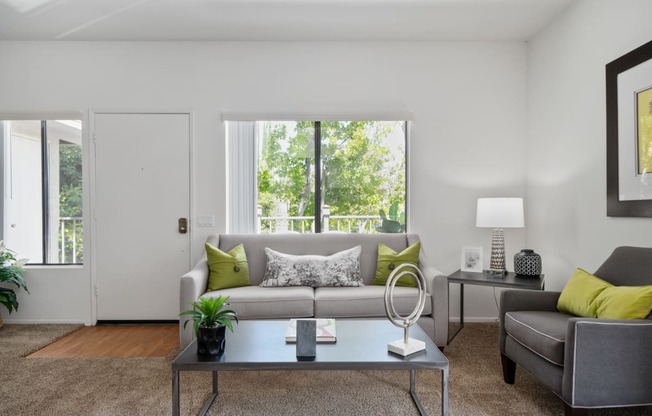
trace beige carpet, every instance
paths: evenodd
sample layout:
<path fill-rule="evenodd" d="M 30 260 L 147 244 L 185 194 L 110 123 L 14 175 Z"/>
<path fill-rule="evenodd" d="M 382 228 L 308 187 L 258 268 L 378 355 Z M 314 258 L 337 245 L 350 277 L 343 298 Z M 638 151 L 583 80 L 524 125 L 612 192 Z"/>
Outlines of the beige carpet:
<path fill-rule="evenodd" d="M 72 325 L 6 325 L 0 332 L 0 415 L 171 415 L 171 356 L 166 358 L 53 358 L 27 359 L 21 357 L 76 329 Z M 220 395 L 209 411 L 209 415 L 414 415 L 419 414 L 408 396 L 409 373 L 395 371 L 267 372 L 220 372 Z M 497 327 L 492 324 L 468 324 L 445 351 L 450 361 L 450 415 L 486 415 L 563 415 L 563 407 L 559 399 L 524 372 L 517 370 L 517 383 L 511 386 L 502 382 L 497 344 Z M 210 375 L 202 373 L 181 373 L 182 415 L 197 414 L 210 390 Z M 440 371 L 417 371 L 417 390 L 429 414 L 438 415 L 440 410 Z M 596 416 L 617 416 L 652 415 L 652 408 L 589 412 Z"/>

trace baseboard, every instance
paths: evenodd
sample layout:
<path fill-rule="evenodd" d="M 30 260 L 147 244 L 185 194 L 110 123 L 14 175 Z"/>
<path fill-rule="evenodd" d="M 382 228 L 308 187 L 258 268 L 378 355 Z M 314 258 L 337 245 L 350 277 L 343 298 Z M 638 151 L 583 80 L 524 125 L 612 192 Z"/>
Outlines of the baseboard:
<path fill-rule="evenodd" d="M 50 319 L 8 319 L 3 316 L 3 323 L 6 324 L 78 324 L 87 326 L 91 326 L 92 324 L 90 321 L 80 320 Z"/>
<path fill-rule="evenodd" d="M 142 325 L 163 324 L 178 324 L 180 320 L 98 320 L 96 325 Z"/>

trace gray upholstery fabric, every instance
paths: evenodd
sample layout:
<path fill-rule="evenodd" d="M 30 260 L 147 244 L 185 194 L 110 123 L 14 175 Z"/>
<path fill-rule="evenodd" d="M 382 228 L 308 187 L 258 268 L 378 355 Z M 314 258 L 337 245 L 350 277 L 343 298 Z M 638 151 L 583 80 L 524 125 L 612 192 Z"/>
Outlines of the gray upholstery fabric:
<path fill-rule="evenodd" d="M 234 234 L 230 235 L 210 235 L 206 242 L 226 252 L 242 242 L 246 252 L 252 287 L 233 288 L 210 293 L 231 296 L 231 306 L 239 313 L 242 319 L 309 317 L 315 315 L 314 289 L 307 287 L 285 288 L 300 290 L 289 298 L 285 298 L 277 292 L 266 292 L 283 288 L 265 288 L 257 287 L 263 279 L 266 263 L 265 248 L 296 255 L 316 254 L 326 256 L 357 246 L 361 246 L 360 271 L 365 284 L 371 283 L 375 275 L 378 243 L 382 243 L 399 252 L 420 240 L 418 234 L 281 234 L 271 235 Z M 425 278 L 427 291 L 430 295 L 418 323 L 439 347 L 447 346 L 448 337 L 448 290 L 447 277 L 437 270 L 428 259 L 422 246 L 419 256 L 419 266 Z M 205 253 L 192 270 L 182 276 L 180 284 L 180 310 L 188 309 L 190 303 L 203 295 L 207 288 L 208 270 Z M 337 306 L 334 298 L 328 298 L 325 291 L 319 308 L 334 312 L 339 311 L 342 319 L 351 317 L 340 313 L 344 307 L 352 314 L 363 316 L 384 316 L 384 310 L 379 315 L 378 308 L 379 304 L 370 300 L 354 305 L 360 301 L 354 295 L 337 292 L 351 299 L 351 304 Z M 191 326 L 184 328 L 181 319 L 179 329 L 182 348 L 188 346 L 193 338 Z M 361 304 L 372 309 L 368 312 L 360 309 Z M 334 289 L 359 290 L 363 288 L 351 287 Z M 385 287 L 377 287 L 371 291 L 381 292 Z M 415 302 L 409 302 L 409 311 L 413 309 Z M 403 291 L 396 290 L 397 295 Z"/>
<path fill-rule="evenodd" d="M 360 260 L 361 264 L 361 273 L 364 284 L 368 284 L 373 280 L 376 268 L 378 243 L 381 242 L 399 252 L 408 247 L 406 234 L 283 234 L 261 235 L 225 234 L 219 236 L 219 248 L 226 252 L 240 243 L 244 244 L 249 266 L 251 285 L 260 285 L 264 275 L 266 265 L 265 246 L 273 250 L 287 254 L 302 255 L 313 254 L 325 256 L 329 256 L 341 251 L 360 245 L 362 249 Z"/>
<path fill-rule="evenodd" d="M 648 405 L 652 404 L 652 355 L 649 350 L 652 346 L 652 322 L 645 320 L 613 320 L 582 318 L 571 318 L 569 324 L 565 353 L 566 357 L 563 385 L 563 397 L 566 402 L 576 407 L 594 407 Z"/>
<path fill-rule="evenodd" d="M 554 365 L 540 356 L 533 353 L 510 337 L 508 337 L 505 344 L 505 354 L 521 366 L 525 370 L 536 378 L 544 385 L 560 397 L 562 396 L 562 381 L 564 368 L 559 366 Z"/>
<path fill-rule="evenodd" d="M 254 286 L 246 286 L 211 292 L 207 292 L 204 296 L 216 297 L 220 295 L 230 296 L 229 302 L 231 307 L 238 315 L 239 319 L 270 319 L 287 318 L 310 317 L 314 316 L 314 290 L 310 287 L 281 287 L 269 288 Z"/>
<path fill-rule="evenodd" d="M 594 274 L 604 280 L 618 286 L 626 285 L 629 286 L 652 285 L 652 248 L 632 247 L 623 246 L 616 248 L 607 260 L 598 268 Z"/>
<path fill-rule="evenodd" d="M 556 313 L 556 304 L 559 296 L 558 292 L 508 291 L 502 292 L 500 316 L 500 350 L 557 394 L 572 407 L 589 408 L 652 405 L 652 355 L 650 351 L 652 344 L 652 323 L 649 319 L 631 320 L 615 320 L 569 317 Z M 628 247 L 618 247 L 594 274 L 612 284 L 636 286 L 652 284 L 652 248 Z M 518 320 L 543 333 L 558 335 L 563 321 L 567 320 L 563 351 L 563 366 L 551 363 L 560 361 L 558 345 L 544 340 L 544 335 L 532 335 L 527 328 L 518 329 Z"/>
<path fill-rule="evenodd" d="M 315 317 L 385 317 L 384 298 L 385 286 L 367 286 L 355 288 L 323 287 L 315 289 Z M 405 316 L 412 312 L 417 302 L 417 288 L 397 287 L 394 290 L 394 304 L 398 313 Z M 422 315 L 430 315 L 432 311 L 432 305 L 429 294 Z"/>
<path fill-rule="evenodd" d="M 506 334 L 505 329 L 505 314 L 512 311 L 539 311 L 558 312 L 556 306 L 559 297 L 561 292 L 546 292 L 530 290 L 506 290 L 501 293 L 499 320 L 500 329 L 499 348 L 504 353 L 504 347 Z"/>
<path fill-rule="evenodd" d="M 505 314 L 505 331 L 512 338 L 536 354 L 556 365 L 564 366 L 564 352 L 565 338 L 568 322 L 571 316 L 557 312 L 525 311 L 519 312 L 509 312 Z"/>

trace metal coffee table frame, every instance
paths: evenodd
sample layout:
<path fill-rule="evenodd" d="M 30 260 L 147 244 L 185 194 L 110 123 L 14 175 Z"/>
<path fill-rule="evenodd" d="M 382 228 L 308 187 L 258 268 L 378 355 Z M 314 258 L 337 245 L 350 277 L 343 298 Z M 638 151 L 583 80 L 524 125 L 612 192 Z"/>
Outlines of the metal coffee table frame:
<path fill-rule="evenodd" d="M 201 357 L 196 354 L 196 344 L 194 340 L 172 363 L 172 414 L 176 416 L 180 415 L 180 379 L 179 375 L 181 371 L 212 371 L 212 392 L 198 415 L 205 415 L 218 394 L 218 371 L 290 370 L 358 370 L 362 369 L 385 370 L 410 370 L 410 394 L 421 415 L 427 414 L 415 390 L 415 369 L 436 369 L 442 371 L 441 388 L 441 415 L 448 416 L 448 383 L 449 367 L 447 359 L 418 325 L 411 326 L 410 337 L 424 341 L 426 345 L 426 350 L 406 357 L 402 357 L 387 351 L 387 343 L 401 338 L 403 332 L 394 326 L 387 320 L 358 320 L 338 319 L 336 323 L 337 329 L 337 343 L 317 344 L 317 355 L 315 361 L 297 361 L 296 356 L 296 345 L 284 343 L 284 334 L 289 321 L 241 321 L 236 327 L 234 333 L 228 333 L 225 353 L 220 357 Z"/>

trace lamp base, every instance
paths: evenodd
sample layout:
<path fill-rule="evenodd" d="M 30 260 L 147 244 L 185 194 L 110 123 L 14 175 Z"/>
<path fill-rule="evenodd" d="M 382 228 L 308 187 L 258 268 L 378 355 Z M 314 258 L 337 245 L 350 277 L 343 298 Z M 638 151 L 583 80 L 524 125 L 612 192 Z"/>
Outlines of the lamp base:
<path fill-rule="evenodd" d="M 504 233 L 504 229 L 494 228 L 492 235 L 491 253 L 490 266 L 490 270 L 495 271 L 504 272 L 506 268 L 505 265 L 505 256 Z"/>
<path fill-rule="evenodd" d="M 402 356 L 407 356 L 426 349 L 425 342 L 416 339 L 408 338 L 408 342 L 406 343 L 403 338 L 402 339 L 392 342 L 388 344 L 388 351 L 395 353 Z"/>

